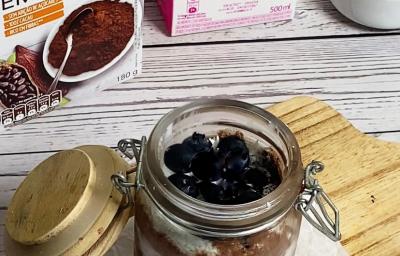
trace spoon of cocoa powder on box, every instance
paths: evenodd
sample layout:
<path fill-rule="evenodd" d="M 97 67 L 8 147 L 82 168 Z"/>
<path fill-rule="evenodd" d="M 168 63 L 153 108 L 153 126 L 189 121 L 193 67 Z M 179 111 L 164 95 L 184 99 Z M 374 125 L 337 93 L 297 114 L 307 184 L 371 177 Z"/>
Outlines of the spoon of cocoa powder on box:
<path fill-rule="evenodd" d="M 71 19 L 65 38 L 64 38 L 67 44 L 67 49 L 63 60 L 58 70 L 54 79 L 47 92 L 48 93 L 49 93 L 53 92 L 56 88 L 58 84 L 58 82 L 62 74 L 68 59 L 71 53 L 73 45 L 73 28 L 75 28 L 78 24 L 79 26 L 79 21 L 85 16 L 89 14 L 94 12 L 93 8 L 89 7 L 86 7 L 79 12 L 73 17 Z"/>

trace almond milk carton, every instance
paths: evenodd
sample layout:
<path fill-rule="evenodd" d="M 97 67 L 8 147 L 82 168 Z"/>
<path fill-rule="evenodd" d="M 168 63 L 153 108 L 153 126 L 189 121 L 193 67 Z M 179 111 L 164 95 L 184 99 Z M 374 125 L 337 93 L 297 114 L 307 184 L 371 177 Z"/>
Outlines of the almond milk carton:
<path fill-rule="evenodd" d="M 286 20 L 292 19 L 294 15 L 296 0 L 157 0 L 165 20 L 169 34 L 173 36 L 230 28 L 244 26 L 261 23 Z"/>

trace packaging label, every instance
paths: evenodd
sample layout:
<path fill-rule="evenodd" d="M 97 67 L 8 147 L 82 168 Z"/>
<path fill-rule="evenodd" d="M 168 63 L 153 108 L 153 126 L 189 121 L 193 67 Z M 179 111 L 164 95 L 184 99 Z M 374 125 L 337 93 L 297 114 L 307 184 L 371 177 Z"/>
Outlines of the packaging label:
<path fill-rule="evenodd" d="M 169 14 L 164 11 L 164 15 L 167 20 L 170 14 L 172 17 L 172 23 L 169 29 L 172 35 L 179 35 L 213 30 L 236 27 L 260 23 L 292 19 L 295 9 L 295 0 L 207 0 L 186 0 L 186 4 L 181 4 L 182 1 L 174 0 L 168 1 L 158 1 L 163 11 L 173 7 L 173 12 Z M 164 5 L 173 5 L 167 7 Z"/>
<path fill-rule="evenodd" d="M 58 19 L 64 16 L 64 10 L 63 12 L 64 5 L 62 0 L 46 0 L 9 13 L 3 15 L 4 25 L 4 31 L 6 38 L 13 35 L 44 24 Z M 9 4 L 9 6 L 5 5 L 5 8 L 12 8 L 13 5 Z"/>
<path fill-rule="evenodd" d="M 0 112 L 1 120 L 1 124 L 5 127 L 11 127 L 20 124 L 24 123 L 32 119 L 49 112 L 55 109 L 61 102 L 62 97 L 62 93 L 59 89 L 58 90 L 49 95 L 44 95 L 36 99 L 30 101 L 25 104 L 21 104 L 13 108 L 9 108 L 4 110 Z"/>
<path fill-rule="evenodd" d="M 117 1 L 101 0 L 0 0 L 0 118 L 0 128 L 4 126 L 8 127 L 25 122 L 66 104 L 94 96 L 98 92 L 132 78 L 141 73 L 142 59 L 142 35 L 141 28 L 143 16 L 143 0 L 121 0 Z M 74 26 L 73 42 L 80 41 L 80 44 L 72 44 L 72 51 L 55 90 L 51 92 L 50 87 L 65 55 L 67 46 L 66 40 L 69 30 L 61 30 L 61 25 L 68 29 L 71 24 L 71 18 L 85 7 L 89 7 L 93 10 L 80 17 L 81 21 Z"/>

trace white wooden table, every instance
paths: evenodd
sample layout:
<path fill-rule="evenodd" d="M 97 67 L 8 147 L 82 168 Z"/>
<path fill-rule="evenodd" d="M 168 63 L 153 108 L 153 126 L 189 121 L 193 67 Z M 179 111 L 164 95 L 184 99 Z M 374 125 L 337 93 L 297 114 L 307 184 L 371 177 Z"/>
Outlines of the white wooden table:
<path fill-rule="evenodd" d="M 299 0 L 296 16 L 292 22 L 282 22 L 171 38 L 166 36 L 163 22 L 155 2 L 150 0 L 145 4 L 144 41 L 144 72 L 139 78 L 112 88 L 87 101 L 70 105 L 24 125 L 0 133 L 0 255 L 4 255 L 3 240 L 5 211 L 13 193 L 30 169 L 54 152 L 84 144 L 102 144 L 114 147 L 118 140 L 125 137 L 138 137 L 148 135 L 155 123 L 171 109 L 193 100 L 206 97 L 225 97 L 249 102 L 264 107 L 297 95 L 312 95 L 325 101 L 332 105 L 362 131 L 382 139 L 400 142 L 400 31 L 379 31 L 356 25 L 339 14 L 328 0 Z"/>

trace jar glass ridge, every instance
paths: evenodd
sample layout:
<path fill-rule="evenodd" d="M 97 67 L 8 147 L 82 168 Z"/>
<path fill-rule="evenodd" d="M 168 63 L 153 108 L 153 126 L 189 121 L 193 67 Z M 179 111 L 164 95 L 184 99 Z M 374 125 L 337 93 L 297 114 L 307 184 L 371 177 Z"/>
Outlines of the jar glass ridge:
<path fill-rule="evenodd" d="M 176 109 L 164 116 L 157 124 L 150 136 L 144 152 L 142 182 L 145 188 L 136 193 L 136 207 L 135 248 L 137 255 L 165 255 L 166 250 L 173 250 L 168 253 L 179 253 L 174 255 L 242 255 L 235 252 L 249 250 L 250 255 L 265 255 L 267 248 L 274 256 L 293 255 L 300 227 L 301 216 L 293 206 L 300 192 L 304 175 L 299 147 L 293 134 L 279 119 L 262 109 L 246 103 L 232 100 L 202 100 Z M 260 147 L 271 148 L 279 155 L 282 181 L 281 185 L 271 193 L 256 201 L 239 205 L 222 205 L 212 204 L 195 199 L 185 194 L 173 186 L 167 179 L 166 168 L 163 162 L 163 154 L 170 145 L 181 142 L 195 132 L 203 133 L 207 136 L 216 136 L 220 130 L 226 130 L 242 132 L 246 142 L 256 143 Z M 225 246 L 224 242 L 231 245 L 231 249 Z M 184 244 L 181 235 L 185 235 Z"/>

